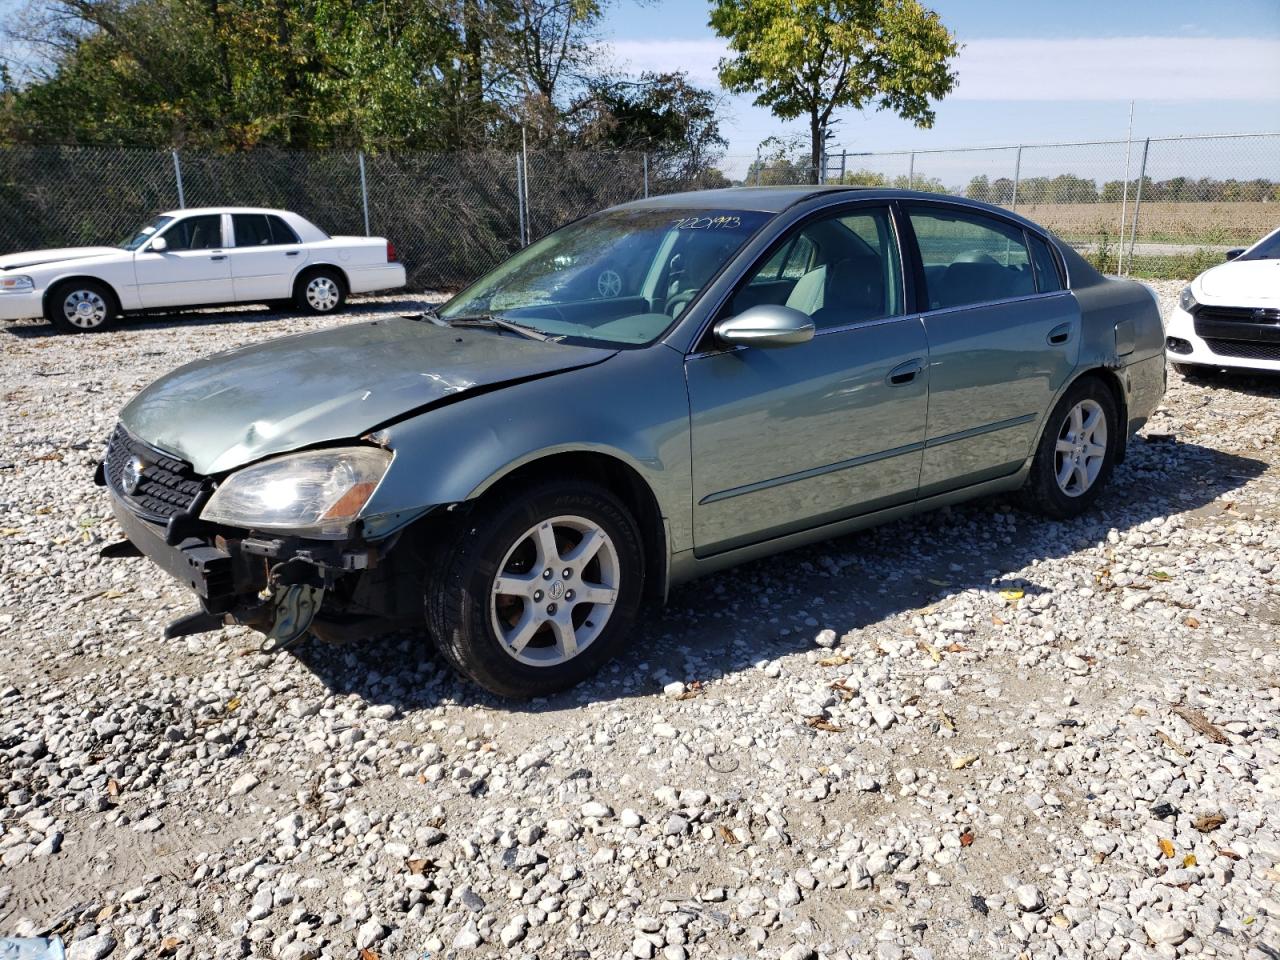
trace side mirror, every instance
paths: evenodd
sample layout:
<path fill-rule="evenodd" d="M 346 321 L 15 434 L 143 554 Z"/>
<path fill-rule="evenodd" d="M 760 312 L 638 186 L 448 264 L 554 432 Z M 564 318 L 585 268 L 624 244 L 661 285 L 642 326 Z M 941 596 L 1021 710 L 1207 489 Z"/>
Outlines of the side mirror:
<path fill-rule="evenodd" d="M 762 304 L 750 308 L 734 316 L 723 318 L 714 325 L 713 332 L 717 339 L 726 344 L 766 347 L 774 347 L 798 344 L 812 340 L 815 334 L 815 325 L 809 316 L 796 309 L 777 304 Z"/>
<path fill-rule="evenodd" d="M 149 248 L 152 252 L 163 253 L 168 247 L 167 240 L 162 236 L 154 238 L 150 241 Z"/>
<path fill-rule="evenodd" d="M 1235 259 L 1244 253 L 1246 248 L 1237 248 L 1228 250 L 1225 255 L 1225 261 L 1230 261 Z"/>

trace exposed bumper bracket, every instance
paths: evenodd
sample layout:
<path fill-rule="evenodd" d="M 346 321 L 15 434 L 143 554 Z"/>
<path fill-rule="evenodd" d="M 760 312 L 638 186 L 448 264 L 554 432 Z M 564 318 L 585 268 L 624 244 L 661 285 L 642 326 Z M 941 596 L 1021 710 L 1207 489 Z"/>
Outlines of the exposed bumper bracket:
<path fill-rule="evenodd" d="M 201 608 L 183 616 L 173 621 L 165 627 L 164 634 L 165 639 L 172 639 L 219 629 L 225 624 L 222 616 L 212 614 Z"/>

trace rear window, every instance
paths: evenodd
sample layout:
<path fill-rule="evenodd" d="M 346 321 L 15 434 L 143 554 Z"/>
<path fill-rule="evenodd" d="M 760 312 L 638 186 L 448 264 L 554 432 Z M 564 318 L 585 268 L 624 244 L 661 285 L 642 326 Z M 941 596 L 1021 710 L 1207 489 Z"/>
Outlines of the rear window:
<path fill-rule="evenodd" d="M 1033 268 L 1021 228 L 981 213 L 929 206 L 907 208 L 924 268 L 929 309 L 945 309 L 1024 296 L 1036 292 Z"/>
<path fill-rule="evenodd" d="M 236 247 L 291 244 L 300 242 L 292 230 L 280 217 L 266 214 L 233 214 L 232 218 L 234 230 Z"/>

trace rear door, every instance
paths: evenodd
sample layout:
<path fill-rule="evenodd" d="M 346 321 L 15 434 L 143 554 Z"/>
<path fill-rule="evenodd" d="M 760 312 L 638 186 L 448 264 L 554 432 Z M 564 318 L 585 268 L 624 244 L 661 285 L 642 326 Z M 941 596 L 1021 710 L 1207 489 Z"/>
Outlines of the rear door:
<path fill-rule="evenodd" d="M 229 252 L 236 301 L 254 302 L 290 298 L 293 278 L 307 257 L 306 250 L 293 230 L 277 215 L 263 213 L 237 213 L 231 215 L 232 229 L 232 245 Z"/>
<path fill-rule="evenodd" d="M 919 496 L 923 497 L 1016 472 L 1031 452 L 1039 422 L 1076 365 L 1080 336 L 1080 315 L 1075 299 L 1063 289 L 1058 265 L 1045 242 L 1011 221 L 958 205 L 919 202 L 903 205 L 917 252 L 918 300 L 926 309 L 922 316 L 928 341 L 930 391 L 927 434 Z"/>
<path fill-rule="evenodd" d="M 685 360 L 691 415 L 695 550 L 704 556 L 913 500 L 918 484 L 927 412 L 927 345 L 921 320 L 905 313 L 905 289 L 894 222 L 886 206 L 859 205 L 828 212 L 800 226 L 780 242 L 782 247 L 807 250 L 803 275 L 786 282 L 786 304 L 811 316 L 818 331 L 808 343 L 773 348 L 727 347 L 707 339 Z M 760 302 L 755 294 L 782 281 L 776 249 L 743 283 L 721 313 L 732 316 Z"/>
<path fill-rule="evenodd" d="M 134 256 L 134 264 L 141 305 L 146 308 L 221 303 L 231 302 L 234 298 L 229 259 L 223 244 L 223 215 L 216 213 L 200 213 L 176 219 L 160 234 L 167 244 L 163 252 L 151 251 L 149 243 Z"/>

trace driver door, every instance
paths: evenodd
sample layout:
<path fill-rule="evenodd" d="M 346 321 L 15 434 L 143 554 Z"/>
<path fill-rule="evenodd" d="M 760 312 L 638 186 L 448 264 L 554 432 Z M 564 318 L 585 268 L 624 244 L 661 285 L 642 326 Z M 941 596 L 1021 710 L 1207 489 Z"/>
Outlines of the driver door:
<path fill-rule="evenodd" d="M 706 341 L 685 360 L 691 413 L 695 553 L 705 556 L 914 500 L 918 489 L 925 435 L 928 393 L 928 344 L 920 317 L 906 317 L 902 267 L 892 218 L 886 206 L 844 207 L 798 228 L 767 256 L 761 270 L 769 269 L 779 248 L 796 249 L 797 233 L 804 238 L 808 269 L 790 285 L 785 304 L 811 316 L 817 329 L 811 342 L 781 347 L 727 347 Z M 777 272 L 762 281 L 752 272 L 722 313 L 733 316 L 756 303 L 753 291 L 776 284 Z"/>
<path fill-rule="evenodd" d="M 234 294 L 230 260 L 223 246 L 223 218 L 221 214 L 197 214 L 175 220 L 162 233 L 167 245 L 165 251 L 150 250 L 150 242 L 134 256 L 134 264 L 141 305 L 145 308 L 223 303 L 234 301 Z"/>

